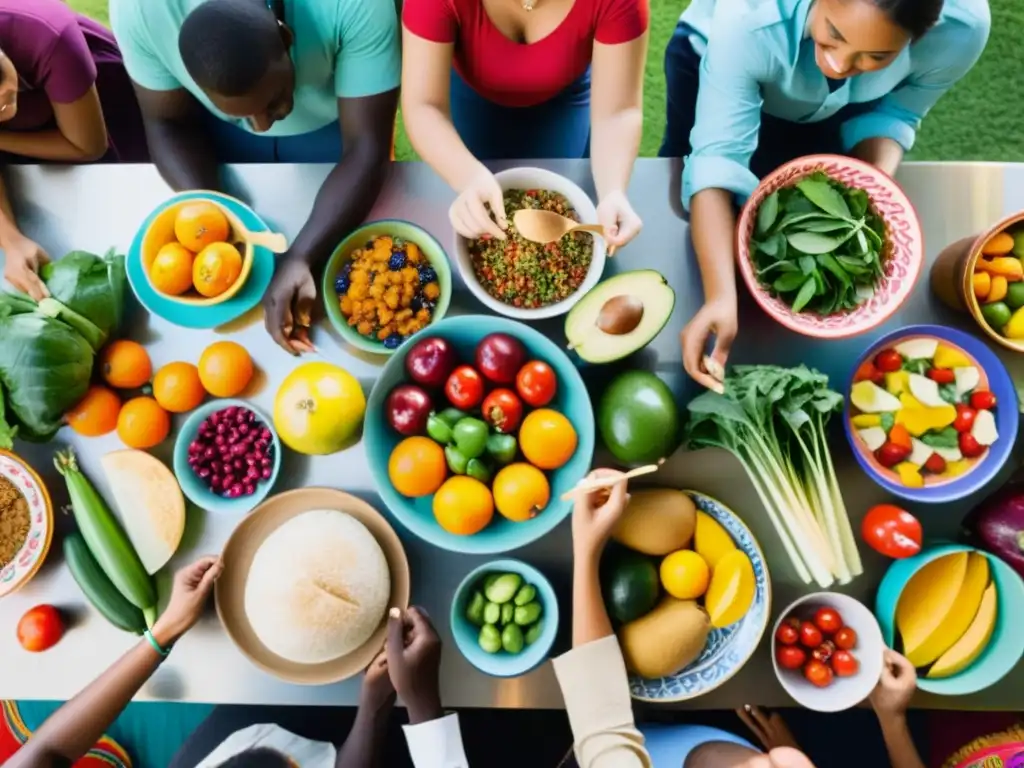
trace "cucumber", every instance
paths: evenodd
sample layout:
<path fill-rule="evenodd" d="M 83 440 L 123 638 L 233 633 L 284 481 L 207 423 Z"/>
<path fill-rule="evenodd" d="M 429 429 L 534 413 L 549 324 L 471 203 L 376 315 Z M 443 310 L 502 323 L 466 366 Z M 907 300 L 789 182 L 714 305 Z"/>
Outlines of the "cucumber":
<path fill-rule="evenodd" d="M 89 550 L 81 534 L 74 532 L 65 538 L 63 548 L 65 559 L 74 579 L 81 589 L 88 601 L 113 625 L 124 631 L 140 635 L 146 630 L 146 623 L 141 611 L 125 599 L 102 570 Z"/>

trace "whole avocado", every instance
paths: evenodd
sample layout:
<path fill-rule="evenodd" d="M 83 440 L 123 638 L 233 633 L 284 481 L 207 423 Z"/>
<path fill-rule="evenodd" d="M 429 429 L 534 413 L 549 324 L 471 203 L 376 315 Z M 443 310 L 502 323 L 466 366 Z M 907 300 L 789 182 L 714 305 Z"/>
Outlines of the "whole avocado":
<path fill-rule="evenodd" d="M 659 575 L 653 561 L 649 558 L 634 551 L 622 548 L 606 553 L 601 570 L 603 595 L 609 613 L 614 620 L 621 623 L 627 623 L 639 618 L 652 610 L 660 597 Z"/>
<path fill-rule="evenodd" d="M 666 458 L 679 446 L 679 412 L 671 390 L 659 377 L 647 371 L 634 370 L 623 372 L 614 378 L 602 395 L 597 412 L 599 430 L 603 441 L 611 453 L 621 462 L 628 464 L 650 464 Z"/>

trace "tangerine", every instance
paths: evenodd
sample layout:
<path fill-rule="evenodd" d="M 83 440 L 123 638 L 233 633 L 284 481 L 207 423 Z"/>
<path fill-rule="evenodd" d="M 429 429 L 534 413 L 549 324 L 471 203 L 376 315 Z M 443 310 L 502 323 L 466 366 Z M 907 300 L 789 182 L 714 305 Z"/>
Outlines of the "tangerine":
<path fill-rule="evenodd" d="M 203 400 L 206 393 L 199 376 L 198 368 L 189 362 L 172 362 L 158 370 L 153 380 L 153 396 L 160 406 L 171 413 L 183 413 L 196 408 Z"/>
<path fill-rule="evenodd" d="M 232 244 L 225 242 L 217 242 L 207 246 L 196 256 L 192 266 L 191 283 L 202 296 L 209 298 L 219 296 L 232 287 L 239 278 L 242 270 L 242 258 L 237 248 Z"/>
<path fill-rule="evenodd" d="M 184 246 L 176 242 L 171 242 L 161 247 L 155 256 L 149 268 L 149 279 L 155 289 L 163 294 L 175 296 L 180 295 L 190 290 L 193 286 L 193 272 L 194 254 Z"/>
<path fill-rule="evenodd" d="M 193 252 L 198 253 L 210 244 L 227 240 L 230 235 L 230 225 L 224 213 L 216 204 L 205 200 L 184 205 L 179 211 L 175 220 L 174 231 L 178 242 Z"/>
<path fill-rule="evenodd" d="M 408 497 L 418 497 L 430 495 L 441 487 L 447 474 L 447 466 L 443 450 L 440 445 L 425 437 L 415 436 L 404 439 L 392 451 L 388 465 L 389 478 L 392 484 L 399 493 Z"/>
<path fill-rule="evenodd" d="M 170 416 L 152 397 L 143 396 L 132 399 L 123 405 L 119 414 L 117 424 L 117 433 L 124 444 L 131 448 L 142 449 L 151 448 L 163 442 L 170 430 Z"/>
<path fill-rule="evenodd" d="M 433 500 L 433 512 L 438 523 L 445 531 L 457 535 L 473 535 L 484 529 L 492 521 L 494 509 L 494 500 L 489 489 L 482 482 L 467 476 L 452 476 L 437 491 Z"/>
<path fill-rule="evenodd" d="M 88 437 L 98 436 L 108 434 L 116 429 L 121 405 L 120 398 L 111 389 L 98 385 L 93 385 L 88 390 L 84 398 L 65 414 L 66 423 L 78 434 Z"/>
<path fill-rule="evenodd" d="M 659 569 L 661 582 L 667 593 L 679 600 L 694 600 L 704 595 L 708 588 L 712 570 L 701 555 L 691 550 L 679 550 L 666 556 L 661 563 Z"/>
<path fill-rule="evenodd" d="M 129 340 L 116 340 L 107 345 L 100 355 L 100 368 L 103 378 L 110 386 L 120 389 L 131 389 L 140 387 L 149 382 L 152 375 L 152 364 L 146 349 L 139 343 Z"/>
<path fill-rule="evenodd" d="M 531 412 L 525 419 L 520 427 L 519 438 L 520 447 L 526 459 L 536 467 L 548 470 L 557 469 L 569 461 L 576 449 L 578 440 L 576 432 L 569 420 L 562 414 L 551 409 L 542 408 Z"/>
<path fill-rule="evenodd" d="M 550 486 L 544 473 L 531 464 L 523 463 L 515 463 L 502 468 L 493 480 L 493 495 L 498 512 L 507 519 L 516 522 L 526 521 L 534 517 L 546 507 L 550 499 Z"/>
<path fill-rule="evenodd" d="M 254 367 L 249 353 L 239 344 L 229 341 L 218 341 L 207 347 L 199 358 L 198 375 L 203 386 L 210 395 L 223 398 L 236 396 L 246 388 L 253 377 Z"/>

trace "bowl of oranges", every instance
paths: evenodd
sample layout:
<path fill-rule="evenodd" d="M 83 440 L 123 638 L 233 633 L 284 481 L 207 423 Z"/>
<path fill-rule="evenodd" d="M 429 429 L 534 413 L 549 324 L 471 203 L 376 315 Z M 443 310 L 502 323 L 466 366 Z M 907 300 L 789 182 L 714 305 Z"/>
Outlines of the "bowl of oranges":
<path fill-rule="evenodd" d="M 524 546 L 554 529 L 571 510 L 571 502 L 561 498 L 589 472 L 595 443 L 594 415 L 583 379 L 566 355 L 550 340 L 532 328 L 501 317 L 469 315 L 441 320 L 398 348 L 383 369 L 368 399 L 363 432 L 371 474 L 384 502 L 399 521 L 420 538 L 449 551 L 479 554 L 503 553 Z"/>

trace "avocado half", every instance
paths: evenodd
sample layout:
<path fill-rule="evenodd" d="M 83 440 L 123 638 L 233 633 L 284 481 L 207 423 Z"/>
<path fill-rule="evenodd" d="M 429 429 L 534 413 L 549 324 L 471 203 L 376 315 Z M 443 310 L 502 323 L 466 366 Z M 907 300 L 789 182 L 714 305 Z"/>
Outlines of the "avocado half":
<path fill-rule="evenodd" d="M 566 317 L 565 332 L 569 345 L 583 360 L 593 363 L 609 363 L 623 358 L 643 348 L 653 340 L 668 322 L 674 308 L 675 293 L 662 274 L 654 270 L 637 270 L 620 274 L 600 283 L 579 300 Z"/>

